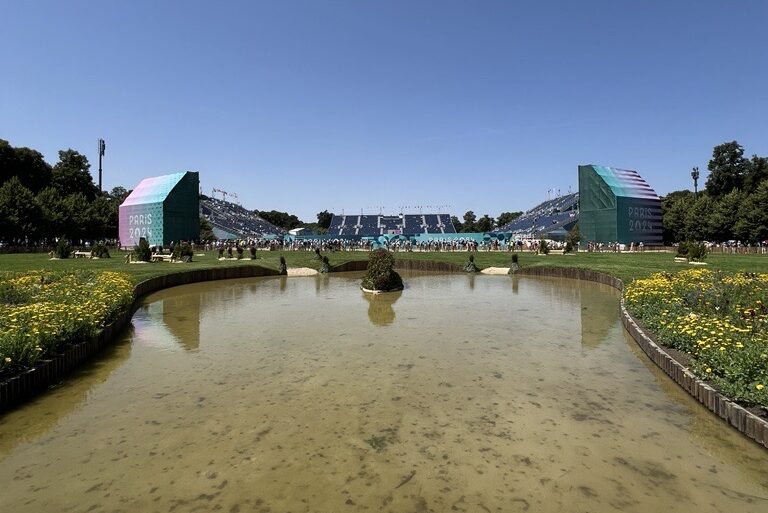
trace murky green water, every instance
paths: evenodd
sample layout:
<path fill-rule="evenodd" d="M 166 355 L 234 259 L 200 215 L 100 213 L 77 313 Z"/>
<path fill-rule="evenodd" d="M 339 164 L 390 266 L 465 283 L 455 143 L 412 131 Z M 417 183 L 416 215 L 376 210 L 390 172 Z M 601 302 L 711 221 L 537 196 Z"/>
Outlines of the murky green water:
<path fill-rule="evenodd" d="M 655 368 L 624 333 L 618 319 L 618 296 L 609 288 L 566 280 L 453 275 L 407 277 L 408 288 L 396 296 L 367 298 L 351 276 L 230 281 L 183 286 L 149 296 L 123 340 L 64 384 L 25 407 L 0 418 L 0 512 L 184 512 L 203 511 L 342 512 L 347 511 L 588 512 L 768 512 L 768 453 L 705 411 Z"/>

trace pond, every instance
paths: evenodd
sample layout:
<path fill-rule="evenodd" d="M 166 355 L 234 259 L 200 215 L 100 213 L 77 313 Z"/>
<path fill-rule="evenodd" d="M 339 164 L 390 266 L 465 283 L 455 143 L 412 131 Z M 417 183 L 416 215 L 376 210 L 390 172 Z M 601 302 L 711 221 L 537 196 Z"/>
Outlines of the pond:
<path fill-rule="evenodd" d="M 605 286 L 563 279 L 407 274 L 404 292 L 373 297 L 359 291 L 359 274 L 298 278 L 262 278 L 202 283 L 169 289 L 148 296 L 133 318 L 133 325 L 117 343 L 47 394 L 0 418 L 0 512 L 188 512 L 197 511 L 250 512 L 437 511 L 498 512 L 615 511 L 768 512 L 768 452 L 741 436 L 686 395 L 642 354 L 620 325 L 617 292 Z"/>

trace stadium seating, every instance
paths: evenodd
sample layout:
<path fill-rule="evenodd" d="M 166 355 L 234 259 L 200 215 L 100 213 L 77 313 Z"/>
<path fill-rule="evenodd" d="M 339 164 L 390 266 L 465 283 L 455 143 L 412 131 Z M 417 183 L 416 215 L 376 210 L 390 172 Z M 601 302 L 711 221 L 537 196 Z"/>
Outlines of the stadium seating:
<path fill-rule="evenodd" d="M 238 238 L 258 238 L 267 235 L 284 235 L 284 230 L 268 222 L 252 212 L 236 204 L 213 198 L 200 197 L 200 214 L 212 224 L 214 228 L 232 235 Z"/>
<path fill-rule="evenodd" d="M 521 238 L 544 237 L 548 233 L 561 229 L 568 230 L 578 219 L 579 193 L 572 193 L 543 202 L 509 223 L 493 230 L 498 233 L 509 233 Z"/>
<path fill-rule="evenodd" d="M 413 235 L 423 233 L 457 233 L 448 214 L 409 214 L 396 216 L 370 215 L 334 215 L 327 234 L 338 236 L 351 235 L 372 237 L 390 233 L 399 233 L 407 235 Z"/>

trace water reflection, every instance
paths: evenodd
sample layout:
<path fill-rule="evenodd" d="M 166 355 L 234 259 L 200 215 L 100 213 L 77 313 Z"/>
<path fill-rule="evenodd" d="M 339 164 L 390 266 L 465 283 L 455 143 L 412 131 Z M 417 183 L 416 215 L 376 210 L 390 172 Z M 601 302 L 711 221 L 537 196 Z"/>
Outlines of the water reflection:
<path fill-rule="evenodd" d="M 202 297 L 199 293 L 189 294 L 179 294 L 176 290 L 171 289 L 157 295 L 165 296 L 158 300 L 155 294 L 149 296 L 141 307 L 146 314 L 153 322 L 147 329 L 154 329 L 157 333 L 149 339 L 160 348 L 173 349 L 178 346 L 188 351 L 198 350 L 200 345 L 200 326 Z M 242 291 L 232 299 L 236 302 L 242 295 Z"/>
<path fill-rule="evenodd" d="M 395 321 L 396 315 L 393 306 L 402 295 L 403 291 L 392 292 L 377 294 L 372 294 L 363 292 L 362 295 L 368 302 L 368 317 L 371 323 L 378 326 L 385 326 L 391 324 Z"/>

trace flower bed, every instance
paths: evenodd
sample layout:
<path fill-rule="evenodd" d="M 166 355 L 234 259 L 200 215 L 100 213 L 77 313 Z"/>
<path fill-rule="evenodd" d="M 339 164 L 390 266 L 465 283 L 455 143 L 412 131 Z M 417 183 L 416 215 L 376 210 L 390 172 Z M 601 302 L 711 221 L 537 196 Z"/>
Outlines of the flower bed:
<path fill-rule="evenodd" d="M 731 274 L 694 268 L 674 274 L 657 273 L 646 279 L 635 280 L 625 287 L 624 300 L 629 311 L 648 328 L 666 345 L 690 355 L 691 368 L 698 376 L 711 382 L 730 397 L 747 405 L 768 406 L 768 274 L 741 273 Z"/>
<path fill-rule="evenodd" d="M 25 273 L 0 273 L 0 376 L 12 374 L 24 368 L 31 367 L 38 360 L 59 352 L 66 346 L 94 336 L 123 310 L 129 307 L 133 298 L 133 285 L 126 274 L 112 272 L 78 271 L 57 272 L 51 271 L 33 271 Z"/>

